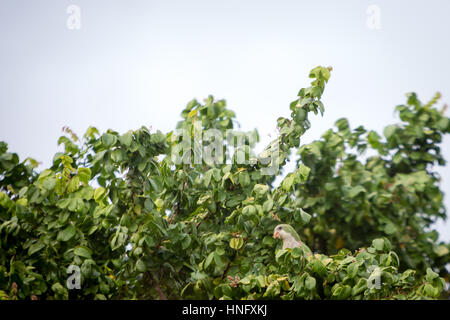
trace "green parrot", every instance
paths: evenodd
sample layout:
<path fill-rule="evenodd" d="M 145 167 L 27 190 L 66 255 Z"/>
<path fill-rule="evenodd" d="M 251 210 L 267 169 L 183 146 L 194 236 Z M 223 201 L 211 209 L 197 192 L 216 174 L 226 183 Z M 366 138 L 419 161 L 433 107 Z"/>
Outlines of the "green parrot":
<path fill-rule="evenodd" d="M 283 243 L 282 249 L 290 248 L 294 248 L 298 247 L 301 248 L 306 257 L 312 255 L 311 249 L 305 244 L 301 240 L 299 236 L 292 226 L 288 224 L 280 224 L 275 227 L 273 237 L 277 239 L 282 239 Z"/>

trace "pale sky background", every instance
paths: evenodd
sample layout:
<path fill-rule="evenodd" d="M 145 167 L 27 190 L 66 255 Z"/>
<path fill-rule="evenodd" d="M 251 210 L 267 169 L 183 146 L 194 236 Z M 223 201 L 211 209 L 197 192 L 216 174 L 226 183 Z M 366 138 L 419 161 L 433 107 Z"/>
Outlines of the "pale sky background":
<path fill-rule="evenodd" d="M 49 166 L 54 153 L 58 151 L 57 141 L 63 126 L 68 126 L 81 136 L 91 124 L 103 131 L 109 128 L 122 132 L 145 125 L 166 132 L 174 129 L 182 109 L 193 97 L 202 100 L 212 93 L 216 98 L 225 98 L 230 108 L 235 111 L 243 130 L 258 129 L 264 146 L 275 133 L 276 118 L 289 115 L 289 103 L 294 100 L 299 89 L 309 85 L 308 71 L 318 65 L 333 66 L 334 70 L 323 99 L 326 110 L 323 118 L 312 118 L 312 127 L 303 138 L 303 144 L 317 139 L 340 117 L 348 118 L 353 128 L 360 125 L 381 132 L 384 126 L 400 121 L 392 112 L 396 105 L 404 103 L 406 92 L 416 91 L 422 101 L 429 101 L 437 90 L 442 93 L 441 105 L 450 102 L 450 0 L 400 1 L 331 0 L 309 1 L 228 1 L 54 0 L 25 1 L 21 0 L 0 0 L 0 140 L 7 141 L 11 152 L 17 152 L 22 159 L 30 156 L 42 162 L 41 169 Z M 72 30 L 67 27 L 69 5 L 80 7 L 81 28 Z M 438 169 L 442 177 L 442 189 L 446 193 L 445 206 L 450 209 L 450 166 Z M 367 8 L 375 4 L 380 10 L 380 29 L 369 28 Z M 450 223 L 438 222 L 437 227 L 443 240 L 450 241 Z M 450 140 L 448 136 L 442 144 L 442 153 L 450 161 Z"/>

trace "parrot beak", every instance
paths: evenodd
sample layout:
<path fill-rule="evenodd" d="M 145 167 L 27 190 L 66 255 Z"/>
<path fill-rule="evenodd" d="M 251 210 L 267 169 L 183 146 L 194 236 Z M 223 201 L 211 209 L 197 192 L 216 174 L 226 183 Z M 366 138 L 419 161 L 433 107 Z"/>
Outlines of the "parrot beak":
<path fill-rule="evenodd" d="M 280 236 L 278 232 L 276 230 L 273 235 L 273 238 L 277 239 L 281 237 Z"/>

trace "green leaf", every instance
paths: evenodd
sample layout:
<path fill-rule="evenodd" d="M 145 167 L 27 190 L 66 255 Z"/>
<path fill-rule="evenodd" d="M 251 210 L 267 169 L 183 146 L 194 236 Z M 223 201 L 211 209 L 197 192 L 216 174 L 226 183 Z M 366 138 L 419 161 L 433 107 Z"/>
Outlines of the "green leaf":
<path fill-rule="evenodd" d="M 352 278 L 356 277 L 356 276 L 358 272 L 359 267 L 359 263 L 355 262 L 353 262 L 347 266 L 347 272 L 349 277 Z"/>
<path fill-rule="evenodd" d="M 53 171 L 49 169 L 45 169 L 41 174 L 40 172 L 40 176 L 39 174 L 38 180 L 42 180 L 47 177 L 53 174 Z"/>
<path fill-rule="evenodd" d="M 307 112 L 304 108 L 300 108 L 300 104 L 299 107 L 296 111 L 294 121 L 295 119 L 295 122 L 300 124 L 302 122 L 306 120 L 307 116 Z M 298 102 L 299 104 L 299 100 L 297 100 L 293 102 L 295 107 L 296 106 Z"/>
<path fill-rule="evenodd" d="M 300 164 L 298 170 L 297 168 L 297 172 L 300 174 L 300 178 L 299 182 L 306 182 L 308 178 L 309 174 L 311 170 L 310 168 L 302 164 Z"/>
<path fill-rule="evenodd" d="M 263 297 L 275 297 L 279 295 L 280 293 L 280 283 L 277 281 L 272 281 L 267 288 L 265 293 L 264 293 Z"/>
<path fill-rule="evenodd" d="M 126 155 L 124 151 L 120 149 L 115 149 L 111 154 L 111 159 L 115 162 L 119 163 L 122 162 L 126 159 Z"/>
<path fill-rule="evenodd" d="M 379 239 L 375 239 L 372 241 L 372 245 L 376 250 L 381 251 L 384 249 L 384 239 L 378 238 Z"/>
<path fill-rule="evenodd" d="M 388 139 L 394 134 L 397 129 L 397 126 L 395 125 L 390 125 L 386 127 L 385 126 L 384 132 L 384 136 Z"/>
<path fill-rule="evenodd" d="M 266 236 L 265 238 L 264 236 L 262 243 L 265 245 L 270 246 L 274 245 L 275 241 L 275 239 L 274 238 L 270 236 Z"/>
<path fill-rule="evenodd" d="M 147 198 L 144 203 L 144 208 L 149 212 L 151 212 L 154 207 L 154 205 L 153 201 L 149 198 Z"/>
<path fill-rule="evenodd" d="M 211 252 L 207 257 L 204 264 L 204 269 L 207 269 L 208 267 L 211 263 L 214 257 L 214 252 Z"/>
<path fill-rule="evenodd" d="M 436 124 L 437 128 L 442 131 L 446 131 L 450 124 L 450 119 L 445 117 L 442 117 Z"/>
<path fill-rule="evenodd" d="M 449 250 L 447 246 L 443 245 L 439 245 L 435 247 L 434 247 L 433 251 L 440 257 L 445 256 L 448 254 L 449 254 Z"/>
<path fill-rule="evenodd" d="M 273 206 L 273 200 L 271 199 L 269 199 L 265 201 L 263 205 L 263 211 L 266 212 L 270 212 L 268 211 L 272 210 Z"/>
<path fill-rule="evenodd" d="M 326 80 L 324 81 L 328 81 L 330 77 L 330 72 L 331 68 L 329 68 L 318 66 L 320 67 L 317 67 L 311 71 L 315 76 L 316 78 Z"/>
<path fill-rule="evenodd" d="M 378 133 L 374 131 L 370 131 L 367 136 L 367 139 L 372 148 L 378 149 L 380 143 L 379 141 L 381 138 Z"/>
<path fill-rule="evenodd" d="M 55 188 L 56 184 L 56 179 L 54 178 L 47 178 L 42 181 L 42 186 L 45 190 L 50 191 L 51 191 Z"/>
<path fill-rule="evenodd" d="M 80 180 L 79 176 L 75 176 L 71 178 L 68 184 L 67 191 L 70 193 L 72 193 L 78 190 L 80 186 Z"/>
<path fill-rule="evenodd" d="M 151 185 L 156 193 L 160 193 L 162 191 L 163 187 L 163 183 L 161 177 L 157 176 L 149 179 Z"/>
<path fill-rule="evenodd" d="M 437 295 L 438 291 L 436 290 L 435 289 L 431 284 L 425 284 L 424 289 L 424 291 L 428 296 L 433 297 Z"/>
<path fill-rule="evenodd" d="M 261 197 L 268 193 L 269 190 L 269 186 L 265 184 L 255 184 L 254 189 L 253 187 L 253 192 L 259 197 Z"/>
<path fill-rule="evenodd" d="M 312 216 L 303 210 L 304 209 L 299 208 L 299 210 L 302 222 L 304 223 L 302 224 L 308 224 L 310 221 L 311 217 Z"/>
<path fill-rule="evenodd" d="M 216 182 L 222 181 L 221 180 L 222 178 L 221 177 L 220 170 L 217 168 L 212 169 L 213 171 L 213 177 Z"/>
<path fill-rule="evenodd" d="M 91 186 L 87 185 L 89 186 L 83 187 L 83 188 L 79 190 L 79 196 L 83 199 L 88 201 L 92 199 L 94 195 L 94 190 Z"/>
<path fill-rule="evenodd" d="M 147 269 L 145 262 L 143 260 L 139 259 L 138 261 L 137 259 L 136 265 L 136 269 L 140 272 L 145 272 Z"/>
<path fill-rule="evenodd" d="M 28 255 L 32 256 L 31 255 L 39 251 L 45 247 L 45 244 L 39 241 L 33 244 L 33 245 L 29 247 L 28 254 Z"/>
<path fill-rule="evenodd" d="M 16 203 L 16 204 L 24 207 L 27 206 L 28 202 L 27 198 L 21 198 L 17 200 Z"/>
<path fill-rule="evenodd" d="M 19 197 L 21 198 L 25 197 L 25 196 L 29 189 L 28 187 L 24 187 L 20 189 L 19 193 Z"/>
<path fill-rule="evenodd" d="M 291 254 L 294 259 L 296 259 L 302 257 L 303 257 L 303 252 L 301 248 L 300 247 L 296 247 L 292 249 L 292 253 Z"/>
<path fill-rule="evenodd" d="M 351 188 L 349 192 L 349 197 L 351 198 L 355 198 L 358 194 L 363 193 L 367 192 L 366 191 L 364 187 L 360 186 L 356 186 L 352 188 Z"/>
<path fill-rule="evenodd" d="M 316 286 L 316 279 L 310 276 L 308 276 L 305 281 L 305 286 L 308 288 L 306 289 L 313 290 Z"/>
<path fill-rule="evenodd" d="M 95 189 L 94 194 L 94 199 L 96 202 L 100 202 L 105 197 L 106 193 L 106 189 L 102 187 L 98 187 L 100 188 Z"/>
<path fill-rule="evenodd" d="M 230 172 L 232 166 L 230 164 L 226 164 L 228 165 L 225 165 L 222 169 L 223 174 L 225 174 L 229 172 Z"/>
<path fill-rule="evenodd" d="M 217 254 L 217 250 L 213 255 L 215 263 L 219 268 L 223 268 L 223 264 L 222 259 L 218 253 Z"/>
<path fill-rule="evenodd" d="M 183 240 L 182 243 L 182 249 L 187 249 L 191 243 L 191 237 L 188 235 L 186 235 Z"/>
<path fill-rule="evenodd" d="M 54 283 L 51 288 L 52 288 L 53 291 L 60 294 L 64 294 L 66 291 L 66 289 L 59 283 Z"/>
<path fill-rule="evenodd" d="M 327 270 L 323 262 L 317 259 L 314 259 L 313 262 L 312 271 L 319 275 L 321 277 L 325 277 Z"/>
<path fill-rule="evenodd" d="M 89 182 L 91 178 L 91 171 L 89 168 L 85 168 L 81 167 L 79 168 L 78 169 L 78 174 L 79 179 L 84 185 L 88 185 Z"/>
<path fill-rule="evenodd" d="M 69 202 L 69 206 L 68 207 L 69 211 L 76 212 L 82 212 L 85 208 L 83 200 L 79 198 L 71 198 Z"/>
<path fill-rule="evenodd" d="M 133 139 L 133 134 L 131 130 L 127 132 L 119 137 L 119 139 L 120 143 L 121 143 L 127 147 L 130 147 L 132 143 Z"/>
<path fill-rule="evenodd" d="M 208 187 L 211 181 L 211 178 L 213 173 L 213 169 L 211 169 L 207 171 L 204 175 L 204 183 L 205 187 Z"/>
<path fill-rule="evenodd" d="M 94 127 L 90 126 L 87 130 L 85 134 L 83 135 L 88 138 L 94 139 L 96 134 L 98 135 L 99 134 L 98 130 Z"/>
<path fill-rule="evenodd" d="M 244 187 L 249 185 L 251 181 L 250 177 L 247 171 L 241 171 L 238 176 L 240 184 Z"/>
<path fill-rule="evenodd" d="M 102 135 L 101 139 L 104 146 L 108 148 L 112 146 L 117 142 L 117 138 L 116 136 L 111 134 L 106 133 Z"/>
<path fill-rule="evenodd" d="M 295 176 L 293 174 L 289 174 L 283 181 L 282 184 L 282 188 L 286 191 L 290 191 L 293 185 L 295 180 Z"/>
<path fill-rule="evenodd" d="M 440 276 L 430 268 L 427 268 L 426 271 L 426 277 L 425 277 L 427 281 L 431 282 L 434 279 Z"/>
<path fill-rule="evenodd" d="M 58 233 L 57 239 L 60 241 L 67 241 L 71 239 L 76 233 L 76 230 L 74 226 L 70 225 L 68 227 Z"/>
<path fill-rule="evenodd" d="M 89 259 L 91 259 L 92 250 L 87 247 L 83 246 L 80 246 L 74 249 L 74 254 L 76 254 L 78 256 L 83 257 Z"/>
<path fill-rule="evenodd" d="M 397 232 L 398 230 L 397 226 L 393 223 L 392 222 L 388 222 L 385 226 L 384 230 L 388 235 L 393 234 Z"/>

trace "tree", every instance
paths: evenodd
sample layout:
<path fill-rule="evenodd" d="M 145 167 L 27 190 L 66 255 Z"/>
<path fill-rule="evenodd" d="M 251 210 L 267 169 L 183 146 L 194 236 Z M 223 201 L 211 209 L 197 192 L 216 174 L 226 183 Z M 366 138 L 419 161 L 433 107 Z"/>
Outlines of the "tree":
<path fill-rule="evenodd" d="M 408 95 L 407 105 L 397 106 L 402 123 L 386 127 L 383 139 L 378 133 L 359 127 L 351 131 L 347 120 L 341 119 L 317 141 L 300 147 L 300 138 L 310 126 L 309 115 L 325 112 L 321 99 L 332 68 L 316 67 L 309 75 L 313 80 L 310 87 L 301 89 L 296 100 L 290 105 L 291 117 L 277 119 L 279 135 L 258 157 L 252 153 L 252 144 L 258 140 L 257 131 L 244 134 L 233 129 L 234 112 L 226 108 L 225 100 L 216 101 L 211 95 L 202 104 L 195 100 L 189 102 L 175 131 L 151 133 L 147 127 L 121 134 L 111 129 L 102 134 L 91 126 L 80 140 L 68 127 L 58 142 L 65 150 L 56 154 L 51 167 L 41 172 L 36 171 L 36 162 L 30 158 L 21 163 L 16 154 L 7 152 L 6 142 L 0 144 L 0 298 L 5 299 L 265 299 L 409 299 L 438 298 L 444 293 L 448 275 L 444 265 L 449 262 L 449 244 L 437 243 L 437 231 L 427 231 L 436 218 L 446 216 L 434 164 L 445 164 L 438 147 L 444 133 L 450 133 L 450 120 L 434 107 L 438 96 L 423 106 L 414 94 Z M 281 222 L 291 224 L 316 255 L 305 256 L 299 248 L 280 250 L 282 244 L 271 237 L 272 229 Z M 286 175 L 278 186 L 274 183 L 294 148 L 299 156 L 296 169 Z M 80 290 L 68 289 L 67 280 L 78 268 L 80 272 Z M 377 155 L 364 158 L 364 152 L 369 148 Z M 232 162 L 216 161 L 227 156 Z"/>

